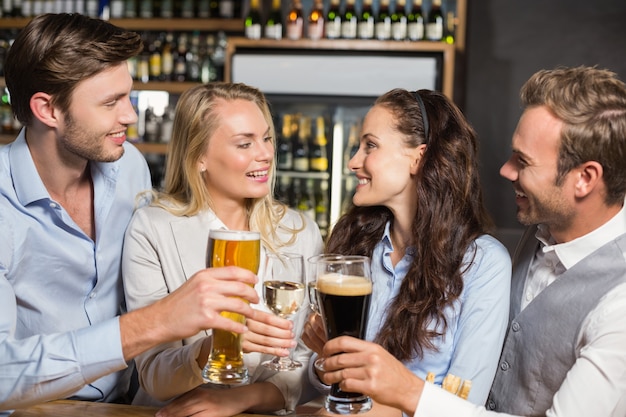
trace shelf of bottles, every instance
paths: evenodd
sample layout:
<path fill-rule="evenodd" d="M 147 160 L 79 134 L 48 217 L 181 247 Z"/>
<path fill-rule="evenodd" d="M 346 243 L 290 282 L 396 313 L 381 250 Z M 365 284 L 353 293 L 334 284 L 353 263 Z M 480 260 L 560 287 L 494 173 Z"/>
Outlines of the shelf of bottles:
<path fill-rule="evenodd" d="M 434 41 L 458 44 L 458 48 L 463 48 L 465 25 L 464 20 L 466 0 L 282 0 L 251 0 L 244 20 L 245 36 L 251 39 L 288 39 L 292 40 L 307 39 L 351 39 L 374 40 L 416 41 Z"/>
<path fill-rule="evenodd" d="M 292 103 L 269 96 L 272 106 L 277 138 L 276 154 L 277 174 L 275 197 L 289 206 L 314 219 L 325 237 L 342 212 L 349 206 L 356 183 L 354 177 L 347 167 L 347 162 L 358 147 L 358 136 L 362 119 L 368 107 L 359 105 L 349 106 L 335 106 L 327 102 L 305 103 Z"/>

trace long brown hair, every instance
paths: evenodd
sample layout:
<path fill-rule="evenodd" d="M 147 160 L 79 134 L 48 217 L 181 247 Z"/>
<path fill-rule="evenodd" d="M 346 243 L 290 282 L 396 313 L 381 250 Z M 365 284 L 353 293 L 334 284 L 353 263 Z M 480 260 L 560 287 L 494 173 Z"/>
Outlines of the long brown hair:
<path fill-rule="evenodd" d="M 416 92 L 423 101 L 429 127 L 428 138 L 424 138 L 424 124 L 419 102 L 413 94 L 403 89 L 395 89 L 376 99 L 375 105 L 384 107 L 394 116 L 393 125 L 405 138 L 405 145 L 412 148 L 427 143 L 415 181 L 415 189 L 418 196 L 417 212 L 412 225 L 414 239 L 415 257 L 401 285 L 399 293 L 392 301 L 376 341 L 400 360 L 422 357 L 425 350 L 435 350 L 434 339 L 441 336 L 447 327 L 444 310 L 458 299 L 463 289 L 463 261 L 467 250 L 471 248 L 475 239 L 489 230 L 492 224 L 483 202 L 478 163 L 478 146 L 475 132 L 456 105 L 438 91 L 422 90 Z M 335 225 L 327 243 L 326 252 L 372 256 L 374 248 L 381 240 L 387 220 L 393 222 L 393 216 L 385 206 L 352 207 Z M 426 326 L 434 321 L 438 325 L 433 329 Z"/>

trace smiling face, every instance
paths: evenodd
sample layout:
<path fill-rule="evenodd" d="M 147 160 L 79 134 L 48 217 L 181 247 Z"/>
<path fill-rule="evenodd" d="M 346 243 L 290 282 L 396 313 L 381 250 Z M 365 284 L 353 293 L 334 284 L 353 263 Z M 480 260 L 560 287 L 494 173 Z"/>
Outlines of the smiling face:
<path fill-rule="evenodd" d="M 406 145 L 404 136 L 393 127 L 395 121 L 390 111 L 383 106 L 377 105 L 368 112 L 363 122 L 362 132 L 358 151 L 349 162 L 348 166 L 356 175 L 358 182 L 353 201 L 356 206 L 364 206 L 383 205 L 394 211 L 404 209 L 416 194 L 415 184 L 412 176 L 416 171 L 422 146 L 415 148 L 411 148 Z"/>
<path fill-rule="evenodd" d="M 199 163 L 199 170 L 204 172 L 206 184 L 212 200 L 216 206 L 222 206 L 226 203 L 233 201 L 237 204 L 244 204 L 246 199 L 265 197 L 270 191 L 269 173 L 273 162 L 274 150 L 274 145 L 268 124 L 258 106 L 250 101 L 238 99 L 231 101 L 220 100 L 216 112 L 218 119 L 218 125 L 214 133 L 209 139 L 207 148 Z"/>
<path fill-rule="evenodd" d="M 137 115 L 131 104 L 129 96 L 132 86 L 132 80 L 125 61 L 115 66 L 81 82 L 77 85 L 73 93 L 69 111 L 63 114 L 63 124 L 60 128 L 60 143 L 63 153 L 84 159 L 105 162 L 115 161 L 123 155 L 124 151 L 122 145 L 126 139 L 126 130 L 128 125 L 137 121 Z"/>
<path fill-rule="evenodd" d="M 503 165 L 500 171 L 501 175 L 512 182 L 516 193 L 517 217 L 521 224 L 528 225 L 541 223 L 548 226 L 553 234 L 558 231 L 566 229 L 571 223 L 574 216 L 573 175 L 567 174 L 560 185 L 556 184 L 558 156 L 561 130 L 563 123 L 559 120 L 544 106 L 527 108 L 521 117 L 512 140 L 513 153 L 509 160 Z"/>

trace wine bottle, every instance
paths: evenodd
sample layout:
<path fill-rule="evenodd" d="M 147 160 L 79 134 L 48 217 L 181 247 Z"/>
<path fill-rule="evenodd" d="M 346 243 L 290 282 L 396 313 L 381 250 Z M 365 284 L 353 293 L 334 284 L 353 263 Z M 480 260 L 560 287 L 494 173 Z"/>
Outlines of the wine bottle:
<path fill-rule="evenodd" d="M 293 170 L 301 172 L 305 172 L 309 171 L 309 145 L 311 122 L 309 116 L 300 116 L 297 131 L 297 139 L 294 144 L 293 151 Z"/>
<path fill-rule="evenodd" d="M 165 36 L 162 46 L 161 55 L 161 63 L 162 67 L 160 81 L 171 81 L 173 78 L 174 64 L 173 45 L 173 41 L 174 37 L 172 32 L 168 32 Z"/>
<path fill-rule="evenodd" d="M 341 34 L 341 21 L 340 4 L 340 0 L 331 0 L 330 3 L 329 9 L 326 16 L 325 23 L 325 32 L 326 38 L 331 39 L 336 39 L 340 38 Z"/>
<path fill-rule="evenodd" d="M 355 8 L 355 0 L 346 0 L 346 3 L 344 13 L 342 14 L 341 25 L 341 34 L 342 38 L 349 39 L 355 39 L 357 36 L 357 20 L 358 20 Z"/>
<path fill-rule="evenodd" d="M 320 180 L 319 185 L 316 190 L 315 197 L 315 220 L 320 230 L 323 240 L 327 237 L 328 233 L 329 219 L 329 208 L 328 185 L 328 180 Z"/>
<path fill-rule="evenodd" d="M 199 50 L 200 48 L 200 36 L 198 31 L 193 31 L 190 41 L 190 45 L 187 51 L 186 56 L 186 81 L 196 82 L 200 82 L 201 63 L 200 54 Z"/>
<path fill-rule="evenodd" d="M 261 39 L 262 27 L 261 16 L 259 6 L 259 0 L 250 0 L 250 6 L 249 11 L 244 21 L 245 32 L 245 36 L 250 39 Z"/>
<path fill-rule="evenodd" d="M 426 39 L 432 41 L 441 41 L 443 38 L 443 27 L 444 29 L 443 20 L 443 16 L 441 8 L 441 0 L 433 0 L 430 11 L 429 9 L 427 22 L 425 27 Z"/>
<path fill-rule="evenodd" d="M 308 18 L 308 23 L 307 32 L 308 38 L 316 40 L 322 38 L 324 34 L 324 21 L 323 4 L 323 0 L 314 0 L 314 3 Z"/>
<path fill-rule="evenodd" d="M 315 220 L 316 217 L 315 212 L 315 204 L 313 196 L 313 180 L 311 179 L 303 180 L 305 179 L 300 179 L 300 197 L 297 204 L 297 209 L 301 212 L 307 216 L 312 220 Z"/>
<path fill-rule="evenodd" d="M 376 20 L 375 29 L 375 33 L 376 39 L 381 40 L 389 40 L 391 37 L 391 17 L 389 11 L 389 0 L 380 0 L 378 14 Z"/>
<path fill-rule="evenodd" d="M 235 13 L 235 0 L 219 0 L 219 16 L 220 18 L 231 19 L 235 18 L 236 14 Z"/>
<path fill-rule="evenodd" d="M 187 55 L 187 36 L 185 33 L 181 33 L 178 38 L 178 43 L 174 57 L 174 80 L 181 82 L 186 80 L 187 74 L 187 61 L 186 63 Z"/>
<path fill-rule="evenodd" d="M 373 39 L 375 31 L 374 28 L 375 20 L 374 15 L 372 9 L 372 0 L 363 0 L 362 9 L 360 16 L 359 16 L 357 32 L 360 39 Z"/>
<path fill-rule="evenodd" d="M 343 170 L 344 174 L 350 174 L 351 172 L 347 164 L 354 155 L 358 151 L 360 143 L 359 142 L 359 128 L 358 124 L 354 123 L 350 127 L 347 144 L 344 151 L 343 160 Z"/>
<path fill-rule="evenodd" d="M 282 118 L 282 134 L 278 137 L 277 152 L 277 169 L 284 171 L 289 171 L 293 169 L 293 159 L 292 146 L 294 139 L 292 136 L 292 122 L 293 116 L 290 114 L 284 114 Z"/>
<path fill-rule="evenodd" d="M 310 151 L 310 157 L 309 166 L 311 171 L 324 172 L 328 171 L 329 163 L 327 152 L 327 142 L 324 117 L 319 115 L 316 119 L 316 134 L 315 139 L 312 143 Z"/>
<path fill-rule="evenodd" d="M 422 9 L 422 0 L 413 0 L 412 3 L 411 9 L 407 17 L 407 36 L 409 40 L 415 41 L 424 40 L 424 19 Z"/>
<path fill-rule="evenodd" d="M 149 44 L 149 80 L 160 80 L 161 77 L 162 65 L 161 47 L 162 43 L 161 39 L 157 35 Z"/>
<path fill-rule="evenodd" d="M 303 20 L 302 7 L 301 0 L 292 0 L 291 8 L 287 16 L 286 27 L 287 38 L 293 40 L 297 40 L 302 38 L 303 34 Z"/>
<path fill-rule="evenodd" d="M 444 37 L 444 41 L 449 44 L 454 44 L 455 40 L 455 27 L 456 25 L 454 13 L 453 11 L 449 11 L 446 13 L 445 26 Z"/>
<path fill-rule="evenodd" d="M 407 27 L 406 4 L 406 0 L 396 0 L 395 7 L 394 11 L 391 17 L 392 22 L 391 24 L 392 40 L 404 40 L 407 35 Z"/>
<path fill-rule="evenodd" d="M 265 28 L 264 35 L 266 38 L 279 40 L 282 39 L 283 33 L 283 23 L 281 5 L 281 0 L 272 0 L 272 6 L 267 20 L 265 24 Z"/>

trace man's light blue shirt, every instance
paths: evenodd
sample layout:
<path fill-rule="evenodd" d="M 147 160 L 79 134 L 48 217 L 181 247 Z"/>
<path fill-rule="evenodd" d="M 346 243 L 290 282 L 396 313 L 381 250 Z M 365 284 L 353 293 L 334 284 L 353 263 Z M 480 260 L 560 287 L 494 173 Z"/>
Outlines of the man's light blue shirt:
<path fill-rule="evenodd" d="M 123 291 L 120 268 L 124 232 L 137 203 L 137 194 L 151 188 L 150 175 L 145 159 L 133 145 L 125 144 L 125 155 L 114 163 L 90 163 L 94 192 L 95 242 L 81 230 L 64 209 L 51 198 L 38 174 L 28 148 L 23 129 L 13 143 L 0 148 L 0 411 L 52 399 L 72 397 L 78 399 L 109 401 L 122 394 L 127 387 L 125 371 L 127 365 L 123 357 L 118 316 L 123 309 Z"/>

